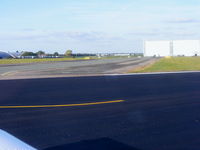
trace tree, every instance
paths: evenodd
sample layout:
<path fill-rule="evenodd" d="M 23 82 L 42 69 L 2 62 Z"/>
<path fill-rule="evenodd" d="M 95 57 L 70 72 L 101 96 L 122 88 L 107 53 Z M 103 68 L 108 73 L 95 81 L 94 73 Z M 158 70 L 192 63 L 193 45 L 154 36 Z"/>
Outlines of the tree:
<path fill-rule="evenodd" d="M 24 56 L 36 56 L 38 54 L 31 52 L 25 52 L 21 55 Z"/>
<path fill-rule="evenodd" d="M 56 52 L 52 55 L 57 56 L 59 56 L 59 54 L 60 53 Z"/>
<path fill-rule="evenodd" d="M 72 56 L 72 50 L 68 50 L 65 52 L 65 56 Z"/>
<path fill-rule="evenodd" d="M 38 51 L 36 54 L 40 57 L 45 55 L 45 52 L 43 51 Z"/>

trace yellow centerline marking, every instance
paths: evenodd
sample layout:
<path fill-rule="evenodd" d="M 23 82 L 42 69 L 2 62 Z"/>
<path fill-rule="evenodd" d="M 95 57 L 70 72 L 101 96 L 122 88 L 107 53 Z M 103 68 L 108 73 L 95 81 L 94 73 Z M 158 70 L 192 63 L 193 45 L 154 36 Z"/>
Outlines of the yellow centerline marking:
<path fill-rule="evenodd" d="M 85 103 L 75 104 L 71 104 L 55 105 L 40 105 L 24 106 L 0 106 L 0 108 L 46 108 L 61 107 L 66 107 L 79 106 L 83 106 L 96 105 L 103 104 L 118 103 L 126 101 L 124 100 L 115 100 L 113 101 L 107 101 L 99 102 Z"/>

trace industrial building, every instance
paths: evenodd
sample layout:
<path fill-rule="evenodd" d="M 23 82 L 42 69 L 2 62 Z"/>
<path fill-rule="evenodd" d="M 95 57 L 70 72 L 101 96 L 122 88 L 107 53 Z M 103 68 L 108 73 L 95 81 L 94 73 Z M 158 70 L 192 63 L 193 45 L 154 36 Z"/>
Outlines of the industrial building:
<path fill-rule="evenodd" d="M 161 41 L 144 41 L 144 56 L 148 57 L 155 56 L 159 57 L 170 56 L 200 56 L 200 40 L 174 40 L 170 41 L 168 40 L 165 40 Z"/>

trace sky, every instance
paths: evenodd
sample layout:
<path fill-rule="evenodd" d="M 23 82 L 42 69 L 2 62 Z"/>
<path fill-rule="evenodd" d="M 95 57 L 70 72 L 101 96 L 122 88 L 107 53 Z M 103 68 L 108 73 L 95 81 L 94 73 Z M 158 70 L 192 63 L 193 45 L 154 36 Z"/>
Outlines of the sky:
<path fill-rule="evenodd" d="M 64 53 L 67 49 L 71 49 L 76 53 L 110 53 L 115 52 L 117 53 L 142 52 L 142 46 L 143 40 L 170 40 L 193 39 L 200 39 L 200 0 L 134 0 L 53 0 L 0 0 L 0 50 L 7 51 L 33 51 L 35 52 L 41 50 L 51 53 L 55 52 Z"/>

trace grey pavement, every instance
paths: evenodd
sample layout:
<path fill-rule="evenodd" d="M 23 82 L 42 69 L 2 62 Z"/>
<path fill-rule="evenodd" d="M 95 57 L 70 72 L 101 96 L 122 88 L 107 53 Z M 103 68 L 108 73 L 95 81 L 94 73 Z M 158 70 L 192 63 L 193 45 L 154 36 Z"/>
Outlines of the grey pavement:
<path fill-rule="evenodd" d="M 147 65 L 148 64 L 155 60 L 156 59 L 148 58 L 119 58 L 115 59 L 109 59 L 89 60 L 69 61 L 59 62 L 55 62 L 37 63 L 29 64 L 7 65 L 1 65 L 0 68 L 0 79 L 7 79 L 26 78 L 49 77 L 56 77 L 63 76 L 61 77 L 67 76 L 98 75 L 107 74 L 124 73 L 139 66 Z"/>

